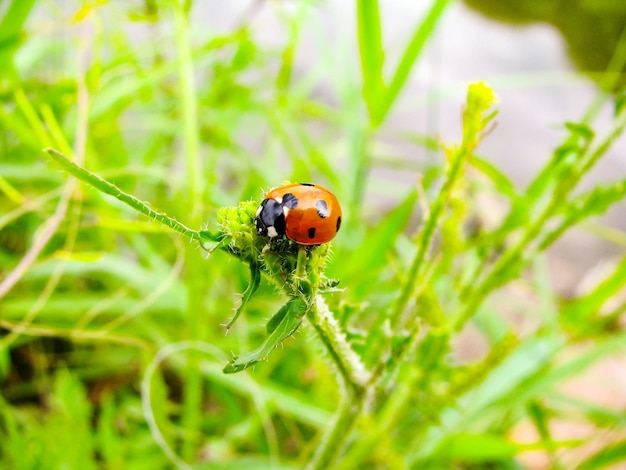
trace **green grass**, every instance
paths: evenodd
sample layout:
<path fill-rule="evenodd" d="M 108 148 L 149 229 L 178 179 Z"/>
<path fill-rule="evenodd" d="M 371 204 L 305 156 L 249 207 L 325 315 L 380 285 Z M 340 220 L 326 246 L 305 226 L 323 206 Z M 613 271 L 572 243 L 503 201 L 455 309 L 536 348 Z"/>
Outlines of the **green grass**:
<path fill-rule="evenodd" d="M 402 133 L 387 122 L 425 46 L 451 2 L 434 1 L 390 66 L 378 2 L 355 2 L 356 46 L 343 37 L 332 44 L 306 1 L 289 10 L 272 3 L 259 8 L 276 11 L 286 33 L 282 44 L 267 46 L 258 39 L 257 10 L 252 7 L 220 31 L 211 31 L 190 12 L 191 2 L 161 1 L 140 4 L 27 2 L 15 0 L 2 3 L 0 30 L 0 138 L 0 469 L 65 468 L 524 468 L 528 451 L 542 452 L 552 468 L 602 468 L 626 460 L 624 409 L 565 386 L 607 358 L 623 359 L 626 336 L 623 325 L 626 258 L 622 254 L 592 289 L 565 300 L 552 287 L 544 253 L 566 233 L 579 225 L 622 246 L 625 234 L 601 225 L 596 218 L 626 199 L 625 178 L 583 189 L 580 184 L 625 131 L 626 111 L 622 100 L 602 94 L 562 128 L 563 140 L 526 188 L 520 188 L 478 152 L 482 139 L 498 139 L 495 91 L 481 82 L 468 87 L 459 142 L 442 142 L 418 129 Z M 325 246 L 306 251 L 288 243 L 267 252 L 250 221 L 264 190 L 286 181 L 315 181 L 332 189 L 343 203 L 345 221 L 328 254 Z M 391 137 L 435 156 L 422 168 L 386 156 L 380 144 Z M 420 177 L 416 185 L 387 187 L 369 176 L 374 167 L 400 169 Z M 295 69 L 304 31 L 314 31 L 322 57 L 306 71 Z M 481 200 L 495 200 L 505 215 L 488 223 Z M 362 206 L 374 194 L 388 192 L 394 202 L 388 208 Z M 480 344 L 480 355 L 467 359 L 458 352 L 469 336 Z M 597 115 L 611 107 L 613 125 L 605 132 L 595 132 Z M 585 437 L 560 434 L 562 423 L 584 428 Z M 521 427 L 532 430 L 530 441 L 518 438 Z M 319 98 L 322 82 L 334 99 Z"/>

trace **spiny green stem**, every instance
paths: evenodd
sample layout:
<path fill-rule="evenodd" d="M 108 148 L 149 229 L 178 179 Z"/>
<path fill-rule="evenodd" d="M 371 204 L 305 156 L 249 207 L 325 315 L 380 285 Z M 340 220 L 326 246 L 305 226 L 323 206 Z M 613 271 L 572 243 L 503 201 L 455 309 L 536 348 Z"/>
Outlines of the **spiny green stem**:
<path fill-rule="evenodd" d="M 465 303 L 465 307 L 454 322 L 453 329 L 458 332 L 464 325 L 468 319 L 472 317 L 480 305 L 490 292 L 504 283 L 517 273 L 519 269 L 511 270 L 507 268 L 529 252 L 528 248 L 534 240 L 541 239 L 531 250 L 536 250 L 547 247 L 541 236 L 544 231 L 548 221 L 560 208 L 563 202 L 586 173 L 607 151 L 615 140 L 619 137 L 626 127 L 626 112 L 624 112 L 613 129 L 605 139 L 592 151 L 588 149 L 589 155 L 586 159 L 584 154 L 580 160 L 579 169 L 566 180 L 562 181 L 553 192 L 550 202 L 536 219 L 525 231 L 522 237 L 498 259 L 484 279 L 469 294 Z M 547 234 L 548 238 L 551 232 Z"/>
<path fill-rule="evenodd" d="M 345 333 L 341 329 L 339 325 L 320 294 L 316 294 L 313 307 L 307 311 L 307 317 L 310 321 L 331 357 L 339 372 L 346 386 L 354 396 L 359 396 L 363 394 L 365 385 L 367 384 L 370 378 L 370 374 L 365 367 L 360 358 L 354 351 L 347 340 Z"/>
<path fill-rule="evenodd" d="M 420 232 L 416 241 L 418 249 L 399 297 L 390 316 L 391 327 L 396 327 L 409 301 L 413 296 L 415 289 L 423 280 L 421 275 L 428 256 L 434 235 L 440 223 L 451 196 L 453 190 L 462 175 L 466 162 L 470 160 L 476 148 L 483 137 L 489 124 L 496 114 L 492 109 L 495 101 L 495 95 L 490 87 L 481 82 L 469 85 L 466 105 L 463 115 L 463 135 L 461 144 L 457 147 L 444 147 L 449 162 L 444 183 L 431 207 L 430 212 L 424 226 Z"/>
<path fill-rule="evenodd" d="M 218 236 L 204 231 L 192 230 L 168 215 L 153 209 L 145 202 L 119 189 L 116 185 L 85 169 L 77 165 L 66 156 L 57 150 L 50 148 L 46 148 L 45 151 L 56 163 L 73 176 L 82 181 L 89 184 L 98 190 L 119 200 L 139 212 L 159 222 L 192 240 L 204 242 L 214 242 L 218 241 Z"/>
<path fill-rule="evenodd" d="M 417 240 L 418 250 L 411 266 L 406 281 L 390 318 L 392 327 L 396 326 L 414 291 L 416 286 L 420 284 L 420 274 L 430 247 L 432 243 L 433 237 L 450 196 L 452 190 L 460 175 L 464 163 L 470 154 L 464 149 L 456 155 L 446 180 L 442 188 L 432 206 L 428 217 L 422 230 L 421 230 Z"/>

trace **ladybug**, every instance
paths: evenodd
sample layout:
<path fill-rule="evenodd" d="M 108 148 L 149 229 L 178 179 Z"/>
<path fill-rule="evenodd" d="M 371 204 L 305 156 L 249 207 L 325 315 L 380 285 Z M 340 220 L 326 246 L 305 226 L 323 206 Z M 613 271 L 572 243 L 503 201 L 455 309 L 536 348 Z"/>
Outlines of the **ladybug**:
<path fill-rule="evenodd" d="M 328 242 L 335 237 L 341 225 L 342 210 L 336 196 L 324 187 L 309 183 L 294 183 L 275 188 L 268 192 L 256 212 L 255 225 L 259 235 L 274 238 L 284 236 L 301 245 L 318 245 Z"/>

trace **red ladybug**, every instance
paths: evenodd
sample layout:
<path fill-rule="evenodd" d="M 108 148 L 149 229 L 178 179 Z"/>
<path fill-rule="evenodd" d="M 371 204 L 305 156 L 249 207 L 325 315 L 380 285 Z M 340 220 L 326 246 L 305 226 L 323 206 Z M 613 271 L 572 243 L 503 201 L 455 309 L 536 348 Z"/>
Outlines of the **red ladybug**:
<path fill-rule="evenodd" d="M 258 234 L 272 238 L 283 236 L 301 245 L 316 245 L 328 242 L 335 237 L 341 225 L 342 210 L 335 195 L 321 186 L 309 183 L 295 183 L 279 187 L 269 191 L 257 211 L 255 221 Z"/>

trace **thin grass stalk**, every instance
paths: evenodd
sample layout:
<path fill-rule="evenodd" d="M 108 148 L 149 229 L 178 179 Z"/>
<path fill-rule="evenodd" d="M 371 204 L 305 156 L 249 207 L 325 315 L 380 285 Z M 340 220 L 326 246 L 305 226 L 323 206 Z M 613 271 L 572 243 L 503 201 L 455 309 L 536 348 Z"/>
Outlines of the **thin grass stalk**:
<path fill-rule="evenodd" d="M 6 295 L 22 278 L 35 262 L 37 258 L 57 231 L 66 214 L 76 183 L 75 181 L 68 181 L 65 185 L 53 215 L 44 222 L 38 231 L 32 245 L 16 266 L 0 283 L 0 299 Z M 27 120 L 39 144 L 44 146 L 52 144 L 54 140 L 48 131 L 45 125 L 30 101 L 22 90 L 18 89 L 14 95 L 18 107 Z M 65 140 L 61 136 L 58 140 Z"/>
<path fill-rule="evenodd" d="M 602 142 L 592 151 L 588 146 L 584 155 L 579 158 L 579 170 L 571 173 L 567 179 L 561 179 L 552 194 L 551 200 L 534 222 L 528 227 L 518 241 L 506 251 L 502 255 L 491 268 L 483 281 L 478 283 L 475 288 L 471 290 L 465 301 L 465 306 L 462 311 L 454 321 L 453 328 L 458 332 L 474 314 L 484 299 L 495 289 L 505 283 L 518 273 L 520 266 L 513 266 L 530 255 L 528 248 L 536 239 L 540 239 L 548 220 L 558 211 L 569 194 L 577 185 L 582 178 L 602 156 L 604 156 L 613 143 L 626 129 L 626 110 L 620 116 L 614 128 Z M 537 251 L 539 247 L 546 248 L 548 242 L 540 240 L 531 250 Z M 552 235 L 552 231 L 547 231 L 546 240 L 552 242 L 557 238 Z"/>
<path fill-rule="evenodd" d="M 353 400 L 344 396 L 340 405 L 334 421 L 327 430 L 322 438 L 320 446 L 317 449 L 312 459 L 306 467 L 307 470 L 324 470 L 330 468 L 334 468 L 333 463 L 341 450 L 346 444 L 349 436 L 356 422 L 363 404 L 363 398 Z"/>
<path fill-rule="evenodd" d="M 44 307 L 58 285 L 63 275 L 67 261 L 62 259 L 54 269 L 45 286 L 34 303 L 20 322 L 10 333 L 0 340 L 0 349 L 9 348 L 14 341 L 26 331 Z M 87 131 L 87 118 L 89 110 L 89 99 L 85 85 L 83 72 L 85 66 L 79 66 L 80 74 L 77 81 L 78 85 L 78 116 L 76 126 L 76 133 L 77 137 L 74 147 L 74 153 L 77 161 L 82 162 L 85 158 L 85 147 Z M 72 184 L 64 193 L 64 216 L 69 219 L 68 227 L 63 248 L 68 253 L 73 251 L 80 224 L 81 200 L 75 201 L 70 207 L 70 200 L 76 189 L 76 182 Z M 64 148 L 70 148 L 69 144 L 62 133 L 59 125 L 53 113 L 48 112 L 46 122 L 54 140 Z M 73 209 L 68 217 L 67 213 L 69 208 Z"/>
<path fill-rule="evenodd" d="M 371 122 L 378 122 L 378 105 L 384 89 L 383 73 L 384 53 L 382 38 L 380 15 L 378 0 L 356 0 L 358 40 L 363 81 L 363 94 L 369 113 Z"/>
<path fill-rule="evenodd" d="M 175 40 L 178 62 L 179 89 L 181 100 L 183 146 L 186 175 L 185 183 L 186 191 L 185 203 L 190 216 L 191 223 L 198 227 L 201 223 L 201 211 L 203 200 L 203 174 L 199 151 L 200 147 L 197 97 L 195 83 L 192 48 L 189 34 L 190 30 L 189 16 L 192 6 L 192 1 L 174 0 Z M 188 363 L 185 369 L 185 383 L 182 408 L 182 423 L 184 430 L 181 452 L 182 458 L 189 462 L 194 460 L 199 441 L 201 423 L 202 379 L 199 369 L 199 356 L 194 350 L 190 350 L 187 357 Z M 203 322 L 205 283 L 202 273 L 202 259 L 199 255 L 195 246 L 189 245 L 186 250 L 185 263 L 185 284 L 187 288 L 187 307 L 186 322 L 188 339 L 193 341 L 202 339 L 204 328 Z"/>
<path fill-rule="evenodd" d="M 395 103 L 407 80 L 428 41 L 432 36 L 433 32 L 446 9 L 454 0 L 436 0 L 432 5 L 425 17 L 415 31 L 394 73 L 389 85 L 385 90 L 378 105 L 375 122 L 379 124 L 383 122 Z"/>
<path fill-rule="evenodd" d="M 26 202 L 24 198 L 20 192 L 12 185 L 4 177 L 0 176 L 0 193 L 4 194 L 10 201 L 17 205 L 22 205 Z"/>
<path fill-rule="evenodd" d="M 86 148 L 89 105 L 89 97 L 85 77 L 88 67 L 88 53 L 91 43 L 91 37 L 84 28 L 81 38 L 81 52 L 78 57 L 78 74 L 76 78 L 77 90 L 78 114 L 76 124 L 74 150 L 75 159 L 80 164 L 84 163 Z M 10 347 L 13 341 L 18 338 L 33 321 L 44 306 L 56 288 L 64 272 L 66 261 L 62 260 L 55 268 L 44 288 L 19 325 L 11 330 L 0 342 L 0 350 Z M 21 108 L 27 110 L 28 120 L 38 129 L 37 134 L 43 142 L 55 142 L 63 148 L 69 150 L 70 146 L 65 137 L 57 120 L 48 106 L 44 107 L 41 114 L 45 117 L 45 125 L 23 93 L 19 93 L 15 96 L 22 102 Z M 71 212 L 63 249 L 68 252 L 73 251 L 74 246 L 79 229 L 80 221 L 81 201 L 75 201 Z M 76 188 L 76 182 L 72 181 L 67 184 L 60 202 L 57 223 L 57 228 L 67 213 L 71 198 Z"/>

